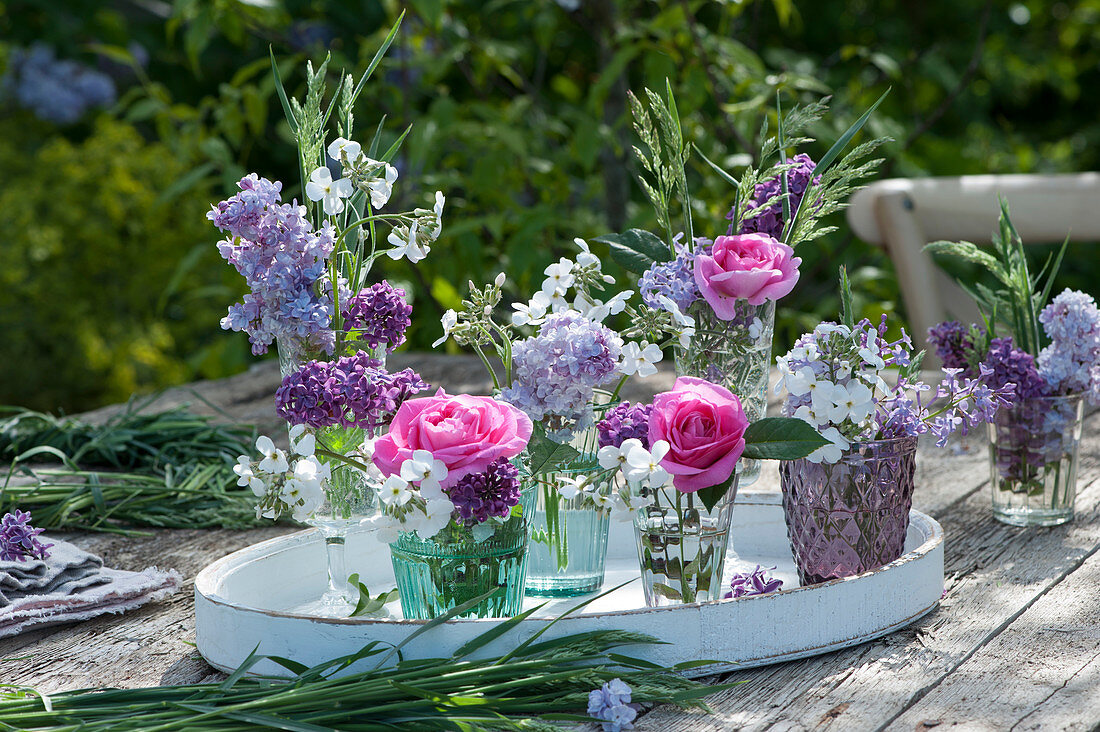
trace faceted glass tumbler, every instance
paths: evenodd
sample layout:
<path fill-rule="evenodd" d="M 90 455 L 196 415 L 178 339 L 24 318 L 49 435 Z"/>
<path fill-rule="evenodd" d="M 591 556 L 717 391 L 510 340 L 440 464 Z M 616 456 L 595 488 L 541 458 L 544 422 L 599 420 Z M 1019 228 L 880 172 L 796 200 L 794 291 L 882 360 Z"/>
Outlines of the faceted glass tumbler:
<path fill-rule="evenodd" d="M 598 433 L 594 427 L 579 434 L 571 444 L 581 453 L 570 464 L 554 472 L 531 475 L 525 471 L 523 481 L 526 510 L 531 517 L 526 592 L 530 596 L 569 597 L 595 592 L 603 585 L 609 527 L 609 511 L 598 509 L 581 496 L 568 500 L 562 497 L 555 486 L 560 477 L 576 478 L 601 471 L 596 460 Z M 610 491 L 610 485 L 606 483 L 596 489 L 603 492 Z"/>
<path fill-rule="evenodd" d="M 903 438 L 853 443 L 836 464 L 814 463 L 804 459 L 783 461 L 780 466 L 782 499 L 788 535 L 800 582 L 804 586 L 863 573 L 894 561 L 903 553 L 914 489 L 916 437 Z"/>
<path fill-rule="evenodd" d="M 676 347 L 676 375 L 697 377 L 725 387 L 738 396 L 749 422 L 754 422 L 766 415 L 775 312 L 775 302 L 770 300 L 759 306 L 750 305 L 747 300 L 736 300 L 736 315 L 730 320 L 721 320 L 705 300 L 699 300 L 689 307 L 688 314 L 694 318 L 696 325 L 695 334 L 686 348 Z M 739 485 L 744 488 L 758 479 L 761 465 L 758 460 L 742 459 L 737 462 Z"/>
<path fill-rule="evenodd" d="M 648 489 L 655 502 L 636 512 L 634 522 L 643 588 L 648 608 L 717 600 L 722 597 L 724 560 L 728 543 L 737 486 L 736 478 L 729 491 L 713 509 L 707 509 L 695 494 L 680 493 L 671 484 L 656 490 Z"/>
<path fill-rule="evenodd" d="M 457 617 L 499 618 L 513 616 L 521 612 L 526 575 L 527 523 L 522 516 L 514 516 L 502 523 L 490 522 L 469 527 L 453 522 L 433 538 L 425 539 L 413 532 L 404 532 L 390 546 L 392 563 L 405 619 L 432 619 L 493 590 L 501 590 L 462 613 Z"/>
<path fill-rule="evenodd" d="M 993 516 L 1000 522 L 1018 526 L 1052 526 L 1068 522 L 1073 519 L 1079 448 L 1082 433 L 1084 396 L 1078 395 L 1030 398 L 999 410 L 989 428 Z"/>

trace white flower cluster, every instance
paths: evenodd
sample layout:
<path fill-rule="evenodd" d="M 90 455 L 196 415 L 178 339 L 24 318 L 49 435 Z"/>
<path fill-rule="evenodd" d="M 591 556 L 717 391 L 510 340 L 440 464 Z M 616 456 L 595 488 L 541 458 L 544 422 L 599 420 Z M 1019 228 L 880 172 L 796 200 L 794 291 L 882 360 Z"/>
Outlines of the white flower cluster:
<path fill-rule="evenodd" d="M 382 209 L 389 201 L 398 172 L 391 164 L 370 158 L 364 154 L 359 143 L 341 137 L 333 141 L 327 148 L 328 156 L 340 162 L 343 176 L 333 181 L 329 167 L 321 166 L 313 170 L 305 187 L 306 197 L 313 201 L 321 201 L 325 215 L 334 216 L 345 211 L 345 200 L 357 190 L 363 191 L 369 197 L 372 210 Z M 435 193 L 435 204 L 432 210 L 417 208 L 410 214 L 395 214 L 388 217 L 398 222 L 390 231 L 387 240 L 394 248 L 384 252 L 395 261 L 406 257 L 413 264 L 425 258 L 430 251 L 431 244 L 438 239 L 442 228 L 442 216 L 445 200 L 441 191 Z"/>
<path fill-rule="evenodd" d="M 371 485 L 376 485 L 382 511 L 360 522 L 372 530 L 379 541 L 388 544 L 397 540 L 399 533 L 415 531 L 423 538 L 435 536 L 451 521 L 454 505 L 443 490 L 440 483 L 448 476 L 447 467 L 427 450 L 416 450 L 400 467 L 398 474 L 383 478 L 382 473 L 373 465 L 373 440 L 367 439 L 358 451 L 371 470 L 367 472 Z"/>
<path fill-rule="evenodd" d="M 607 511 L 617 520 L 631 520 L 636 511 L 654 502 L 652 489 L 662 488 L 671 483 L 672 476 L 659 464 L 669 450 L 669 444 L 663 440 L 656 443 L 648 451 L 638 439 L 631 438 L 624 441 L 621 446 L 608 445 L 601 448 L 597 454 L 597 462 L 601 469 L 584 476 L 557 476 L 555 487 L 563 499 L 572 500 L 580 496 L 584 498 L 583 504 L 592 506 L 598 510 Z M 606 491 L 602 488 L 609 485 L 612 490 Z"/>
<path fill-rule="evenodd" d="M 238 476 L 238 485 L 249 487 L 260 501 L 257 505 L 257 516 L 274 519 L 287 512 L 297 521 L 307 520 L 325 501 L 325 485 L 330 477 L 330 469 L 314 456 L 316 438 L 311 434 L 305 434 L 305 427 L 300 425 L 291 429 L 291 455 L 276 447 L 270 437 L 260 436 L 256 442 L 256 449 L 261 455 L 261 460 L 254 460 L 249 456 L 241 455 L 233 470 Z"/>
<path fill-rule="evenodd" d="M 871 427 L 877 404 L 890 390 L 880 373 L 886 365 L 881 355 L 882 343 L 872 328 L 854 332 L 844 325 L 822 323 L 808 336 L 801 339 L 789 353 L 776 359 L 781 380 L 776 386 L 777 393 L 784 387 L 789 395 L 784 411 L 789 416 L 802 419 L 817 429 L 830 443 L 811 453 L 806 459 L 812 462 L 836 463 L 850 446 L 851 441 Z"/>

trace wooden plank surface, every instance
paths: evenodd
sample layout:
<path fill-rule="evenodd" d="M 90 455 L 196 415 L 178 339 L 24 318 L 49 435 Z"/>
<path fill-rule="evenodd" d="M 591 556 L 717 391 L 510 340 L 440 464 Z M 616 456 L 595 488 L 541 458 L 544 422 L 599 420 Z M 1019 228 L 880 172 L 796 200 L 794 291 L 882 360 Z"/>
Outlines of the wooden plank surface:
<path fill-rule="evenodd" d="M 923 443 L 919 453 L 915 506 L 939 519 L 946 531 L 946 597 L 939 608 L 918 624 L 873 643 L 809 659 L 732 674 L 725 678 L 747 682 L 711 698 L 716 714 L 707 716 L 658 707 L 639 719 L 641 730 L 810 729 L 1092 729 L 1100 717 L 1100 588 L 1100 412 L 1086 418 L 1076 520 L 1069 525 L 1047 529 L 1020 529 L 993 522 L 989 507 L 988 466 L 984 434 L 966 438 L 965 449 L 933 449 Z M 0 641 L 0 682 L 34 685 L 45 691 L 95 686 L 135 686 L 219 678 L 194 652 L 194 623 L 191 581 L 202 566 L 231 551 L 293 529 L 270 527 L 249 531 L 159 531 L 140 539 L 79 533 L 66 538 L 104 556 L 110 565 L 135 570 L 153 563 L 178 569 L 188 580 L 185 590 L 171 600 L 133 612 Z M 196 412 L 222 414 L 223 419 L 252 423 L 274 436 L 283 430 L 271 404 L 277 377 L 273 364 L 263 363 L 244 375 L 166 393 L 160 406 L 189 401 Z M 485 392 L 484 372 L 477 358 L 418 355 L 393 358 L 393 367 L 411 366 L 450 391 Z M 625 392 L 636 400 L 671 386 L 673 375 L 665 372 Z M 776 465 L 766 463 L 757 489 L 779 489 Z M 92 412 L 91 419 L 104 419 L 118 407 Z"/>

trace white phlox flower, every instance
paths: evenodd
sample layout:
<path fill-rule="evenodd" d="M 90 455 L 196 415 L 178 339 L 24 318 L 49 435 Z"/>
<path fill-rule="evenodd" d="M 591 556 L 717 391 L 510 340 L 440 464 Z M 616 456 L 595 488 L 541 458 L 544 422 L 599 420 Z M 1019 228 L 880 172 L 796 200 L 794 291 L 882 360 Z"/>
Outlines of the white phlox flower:
<path fill-rule="evenodd" d="M 641 441 L 636 438 L 630 438 L 622 442 L 621 446 L 609 445 L 600 448 L 597 453 L 597 462 L 604 470 L 625 469 L 626 463 L 626 454 L 634 447 L 642 447 Z"/>
<path fill-rule="evenodd" d="M 344 208 L 344 203 L 342 199 L 351 195 L 353 191 L 351 180 L 347 178 L 341 178 L 334 181 L 328 168 L 323 166 L 317 168 L 311 173 L 310 180 L 306 183 L 305 190 L 307 198 L 313 201 L 323 201 L 323 211 L 329 215 L 339 214 Z"/>
<path fill-rule="evenodd" d="M 582 267 L 595 266 L 597 272 L 603 267 L 600 259 L 592 253 L 586 241 L 580 238 L 574 238 L 574 242 L 580 250 L 576 260 L 577 265 Z"/>
<path fill-rule="evenodd" d="M 438 533 L 451 521 L 451 517 L 454 510 L 454 504 L 446 498 L 428 499 L 425 508 L 425 514 L 416 530 L 422 538 L 430 538 Z"/>
<path fill-rule="evenodd" d="M 419 221 L 414 219 L 409 226 L 394 227 L 386 239 L 395 248 L 386 250 L 385 254 L 395 261 L 404 258 L 408 259 L 410 263 L 416 263 L 424 259 L 430 251 L 430 247 L 418 245 L 418 233 Z"/>
<path fill-rule="evenodd" d="M 256 442 L 256 449 L 263 455 L 263 459 L 259 462 L 258 467 L 261 471 L 275 474 L 286 473 L 289 469 L 286 455 L 284 451 L 275 447 L 273 442 L 267 435 L 261 435 Z"/>
<path fill-rule="evenodd" d="M 398 177 L 398 170 L 389 164 L 371 160 L 367 158 L 367 165 L 380 165 L 378 171 L 379 175 L 366 182 L 366 188 L 370 196 L 371 204 L 374 209 L 379 209 L 385 206 L 392 194 L 393 185 Z"/>
<path fill-rule="evenodd" d="M 517 326 L 530 325 L 538 325 L 542 323 L 551 305 L 551 298 L 544 292 L 538 291 L 527 304 L 515 303 L 511 306 L 517 311 L 512 314 L 512 323 Z"/>
<path fill-rule="evenodd" d="M 819 432 L 824 438 L 830 441 L 828 445 L 824 445 L 813 452 L 805 458 L 810 462 L 834 464 L 840 460 L 844 452 L 850 445 L 849 441 L 834 427 L 829 427 Z"/>
<path fill-rule="evenodd" d="M 848 416 L 845 404 L 848 394 L 847 390 L 842 386 L 833 383 L 829 381 L 821 381 L 811 392 L 811 405 L 814 412 L 826 422 L 838 424 Z"/>
<path fill-rule="evenodd" d="M 621 313 L 625 310 L 626 304 L 630 297 L 634 294 L 632 290 L 627 290 L 616 294 L 611 299 L 607 301 L 606 306 L 610 315 L 616 315 Z"/>
<path fill-rule="evenodd" d="M 857 424 L 863 422 L 874 412 L 875 404 L 873 392 L 868 386 L 857 380 L 848 381 L 845 387 L 846 393 L 844 400 L 844 405 L 850 419 Z"/>
<path fill-rule="evenodd" d="M 447 478 L 448 471 L 446 465 L 441 461 L 434 458 L 431 452 L 426 450 L 416 450 L 410 459 L 405 460 L 401 465 L 399 473 L 401 478 L 409 483 L 418 483 L 422 497 L 428 500 L 445 496 L 441 487 L 441 481 Z"/>
<path fill-rule="evenodd" d="M 643 378 L 656 374 L 658 370 L 656 364 L 662 360 L 663 354 L 660 348 L 655 344 L 650 344 L 643 341 L 641 345 L 632 341 L 626 343 L 622 349 L 622 361 L 619 370 L 625 375 L 636 375 Z"/>
<path fill-rule="evenodd" d="M 452 309 L 448 309 L 443 315 L 441 319 L 441 323 L 443 328 L 443 335 L 433 343 L 431 347 L 435 348 L 439 346 L 449 338 L 453 329 L 457 324 L 458 316 L 456 311 Z"/>
<path fill-rule="evenodd" d="M 815 373 L 810 366 L 804 366 L 793 372 L 788 369 L 784 377 L 784 383 L 789 394 L 793 396 L 800 396 L 808 393 L 817 386 L 817 378 Z M 786 368 L 786 361 L 784 361 L 783 368 Z"/>
<path fill-rule="evenodd" d="M 387 506 L 404 506 L 412 497 L 412 493 L 408 482 L 398 475 L 392 475 L 386 478 L 379 491 L 380 498 Z"/>
<path fill-rule="evenodd" d="M 256 497 L 263 497 L 267 491 L 267 486 L 262 479 L 256 476 L 252 469 L 250 456 L 241 456 L 238 458 L 238 462 L 233 469 L 234 473 L 238 475 L 237 486 L 248 486 L 252 491 Z"/>
<path fill-rule="evenodd" d="M 291 429 L 290 434 L 291 447 L 294 453 L 300 456 L 307 457 L 311 457 L 315 454 L 316 448 L 316 437 L 311 433 L 304 433 L 305 429 L 304 425 L 298 425 Z"/>
<path fill-rule="evenodd" d="M 647 481 L 652 485 L 663 485 L 669 479 L 669 473 L 659 464 L 670 449 L 669 443 L 660 439 L 647 450 L 639 444 L 630 448 L 626 456 L 625 474 L 628 481 L 636 483 Z"/>
<path fill-rule="evenodd" d="M 362 149 L 360 144 L 342 137 L 338 137 L 328 146 L 327 151 L 329 157 L 342 163 L 345 159 L 349 165 L 354 165 L 361 155 Z"/>
<path fill-rule="evenodd" d="M 388 544 L 396 542 L 401 532 L 409 529 L 396 517 L 385 513 L 379 513 L 361 520 L 361 525 L 368 527 L 375 538 L 381 543 Z"/>
<path fill-rule="evenodd" d="M 566 290 L 562 289 L 557 289 L 548 295 L 551 309 L 554 313 L 560 312 L 569 308 L 569 303 L 566 297 Z"/>
<path fill-rule="evenodd" d="M 559 476 L 556 481 L 556 489 L 563 499 L 567 500 L 571 500 L 581 493 L 585 492 L 586 482 L 585 477 L 565 476 Z"/>
<path fill-rule="evenodd" d="M 566 291 L 573 284 L 574 278 L 572 271 L 574 263 L 566 258 L 562 258 L 558 263 L 551 264 L 546 267 L 544 271 L 545 278 L 541 290 L 549 295 L 558 290 Z"/>
<path fill-rule="evenodd" d="M 749 337 L 754 343 L 760 339 L 763 333 L 764 327 L 762 320 L 758 317 L 754 317 L 752 322 L 748 328 L 748 333 Z"/>

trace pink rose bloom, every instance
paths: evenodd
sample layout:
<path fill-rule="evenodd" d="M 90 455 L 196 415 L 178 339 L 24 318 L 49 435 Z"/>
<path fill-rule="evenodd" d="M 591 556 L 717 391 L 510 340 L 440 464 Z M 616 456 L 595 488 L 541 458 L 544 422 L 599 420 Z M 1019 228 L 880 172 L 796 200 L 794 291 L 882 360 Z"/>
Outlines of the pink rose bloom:
<path fill-rule="evenodd" d="M 732 320 L 735 316 L 735 300 L 744 299 L 754 306 L 761 305 L 767 300 L 778 300 L 791 292 L 799 277 L 798 267 L 802 260 L 794 255 L 793 249 L 765 234 L 753 233 L 733 236 L 718 236 L 709 255 L 697 255 L 694 264 L 694 276 L 701 293 L 721 320 Z"/>
<path fill-rule="evenodd" d="M 408 400 L 400 406 L 386 434 L 375 442 L 374 464 L 387 476 L 399 473 L 401 464 L 417 450 L 427 450 L 446 465 L 448 472 L 440 487 L 449 488 L 470 473 L 484 472 L 492 461 L 500 457 L 513 458 L 524 450 L 532 433 L 532 423 L 529 417 L 512 405 L 485 396 L 447 395 L 441 390 L 435 396 Z"/>
<path fill-rule="evenodd" d="M 658 394 L 654 399 L 649 425 L 648 439 L 651 446 L 658 440 L 666 440 L 671 447 L 660 464 L 674 477 L 674 487 L 682 493 L 690 493 L 712 486 L 721 485 L 730 478 L 745 447 L 744 434 L 748 424 L 738 397 L 726 389 L 702 379 L 690 377 L 678 377 L 672 391 Z"/>

